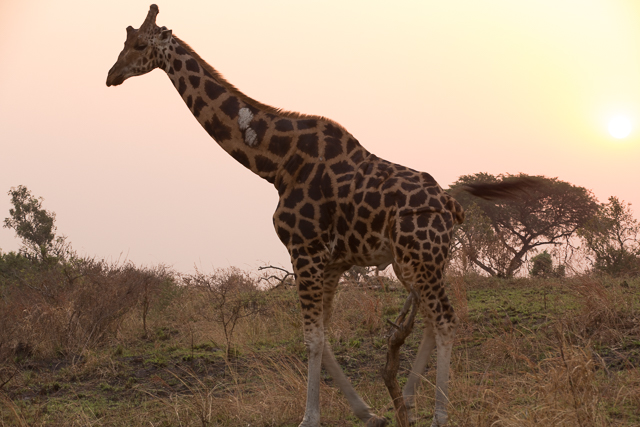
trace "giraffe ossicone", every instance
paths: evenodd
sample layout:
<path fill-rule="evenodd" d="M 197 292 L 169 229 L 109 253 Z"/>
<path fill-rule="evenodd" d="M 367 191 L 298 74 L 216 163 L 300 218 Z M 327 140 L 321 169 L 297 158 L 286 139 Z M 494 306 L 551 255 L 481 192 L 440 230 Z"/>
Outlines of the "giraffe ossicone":
<path fill-rule="evenodd" d="M 276 233 L 289 252 L 296 277 L 306 345 L 309 352 L 307 399 L 302 427 L 317 427 L 320 423 L 319 391 L 321 364 L 325 367 L 346 397 L 354 413 L 368 426 L 384 426 L 386 419 L 375 415 L 354 389 L 338 364 L 324 333 L 330 322 L 334 295 L 341 275 L 352 266 L 385 266 L 391 264 L 399 280 L 408 290 L 415 289 L 424 321 L 423 338 L 403 392 L 406 405 L 413 408 L 415 393 L 432 351 L 437 350 L 436 400 L 432 426 L 444 426 L 447 421 L 447 394 L 450 359 L 457 318 L 444 290 L 443 275 L 454 224 L 464 221 L 463 208 L 427 174 L 381 159 L 367 151 L 344 127 L 327 118 L 284 111 L 261 103 L 245 95 L 229 83 L 191 48 L 168 30 L 155 24 L 159 7 L 152 5 L 140 29 L 128 27 L 125 45 L 107 76 L 107 86 L 121 85 L 128 78 L 144 74 L 158 68 L 164 71 L 196 119 L 216 142 L 242 165 L 274 185 L 280 197 L 273 218 Z M 496 189 L 484 184 L 475 189 L 473 185 L 466 188 L 481 197 L 486 189 L 495 197 Z"/>

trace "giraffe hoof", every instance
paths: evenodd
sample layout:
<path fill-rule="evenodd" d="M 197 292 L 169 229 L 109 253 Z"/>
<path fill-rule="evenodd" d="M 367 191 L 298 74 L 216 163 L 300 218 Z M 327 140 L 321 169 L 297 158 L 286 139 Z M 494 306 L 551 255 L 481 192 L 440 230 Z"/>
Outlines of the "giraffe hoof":
<path fill-rule="evenodd" d="M 386 426 L 388 422 L 386 418 L 383 417 L 373 416 L 372 417 L 368 419 L 365 425 L 367 427 L 384 427 Z"/>
<path fill-rule="evenodd" d="M 431 427 L 446 427 L 447 423 L 446 417 L 442 422 L 436 418 L 434 418 L 432 422 Z"/>

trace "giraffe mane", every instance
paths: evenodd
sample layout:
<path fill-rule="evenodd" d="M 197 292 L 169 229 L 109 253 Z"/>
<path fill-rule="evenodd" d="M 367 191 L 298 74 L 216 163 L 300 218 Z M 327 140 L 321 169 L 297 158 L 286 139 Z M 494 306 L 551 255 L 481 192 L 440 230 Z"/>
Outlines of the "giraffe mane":
<path fill-rule="evenodd" d="M 222 84 L 235 96 L 244 102 L 266 112 L 289 118 L 300 119 L 314 119 L 327 121 L 342 128 L 342 126 L 336 122 L 323 116 L 305 114 L 271 106 L 257 101 L 243 93 L 232 84 L 227 81 L 224 76 L 203 59 L 185 42 L 174 35 L 172 36 L 199 64 L 199 65 L 212 75 L 218 82 Z"/>

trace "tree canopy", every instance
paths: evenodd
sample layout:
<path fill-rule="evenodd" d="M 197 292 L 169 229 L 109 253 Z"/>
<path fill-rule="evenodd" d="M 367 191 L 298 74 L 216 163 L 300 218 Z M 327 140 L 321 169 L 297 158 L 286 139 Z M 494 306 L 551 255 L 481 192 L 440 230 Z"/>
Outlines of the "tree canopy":
<path fill-rule="evenodd" d="M 522 264 L 527 254 L 539 246 L 557 244 L 570 237 L 598 211 L 597 201 L 589 190 L 557 179 L 523 174 L 495 176 L 484 172 L 460 177 L 449 190 L 466 209 L 466 221 L 458 230 L 455 242 L 472 263 L 492 275 L 503 277 L 512 277 Z M 514 192 L 509 199 L 485 200 L 471 195 L 463 191 L 464 185 L 486 182 L 507 182 L 516 178 L 530 178 L 537 183 L 522 191 Z"/>

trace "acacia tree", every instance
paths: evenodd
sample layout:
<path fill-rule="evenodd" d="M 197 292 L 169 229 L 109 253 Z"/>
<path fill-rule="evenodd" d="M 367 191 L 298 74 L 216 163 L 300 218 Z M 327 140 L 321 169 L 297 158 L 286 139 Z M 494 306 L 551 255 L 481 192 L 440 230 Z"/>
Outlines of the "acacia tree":
<path fill-rule="evenodd" d="M 597 212 L 597 201 L 589 190 L 557 179 L 523 174 L 495 176 L 487 173 L 479 173 L 460 177 L 449 190 L 466 209 L 468 224 L 458 228 L 455 241 L 458 251 L 468 256 L 469 261 L 481 269 L 494 276 L 511 277 L 522 265 L 526 255 L 539 246 L 557 244 L 568 239 Z M 507 182 L 516 178 L 527 178 L 536 183 L 523 191 L 514 192 L 510 198 L 494 201 L 481 199 L 461 191 L 466 184 L 489 182 Z"/>
<path fill-rule="evenodd" d="M 594 256 L 593 265 L 596 270 L 613 275 L 638 274 L 640 266 L 640 223 L 633 216 L 630 205 L 613 196 L 608 199 L 608 203 L 599 204 L 598 213 L 586 223 L 578 232 L 588 249 Z"/>

